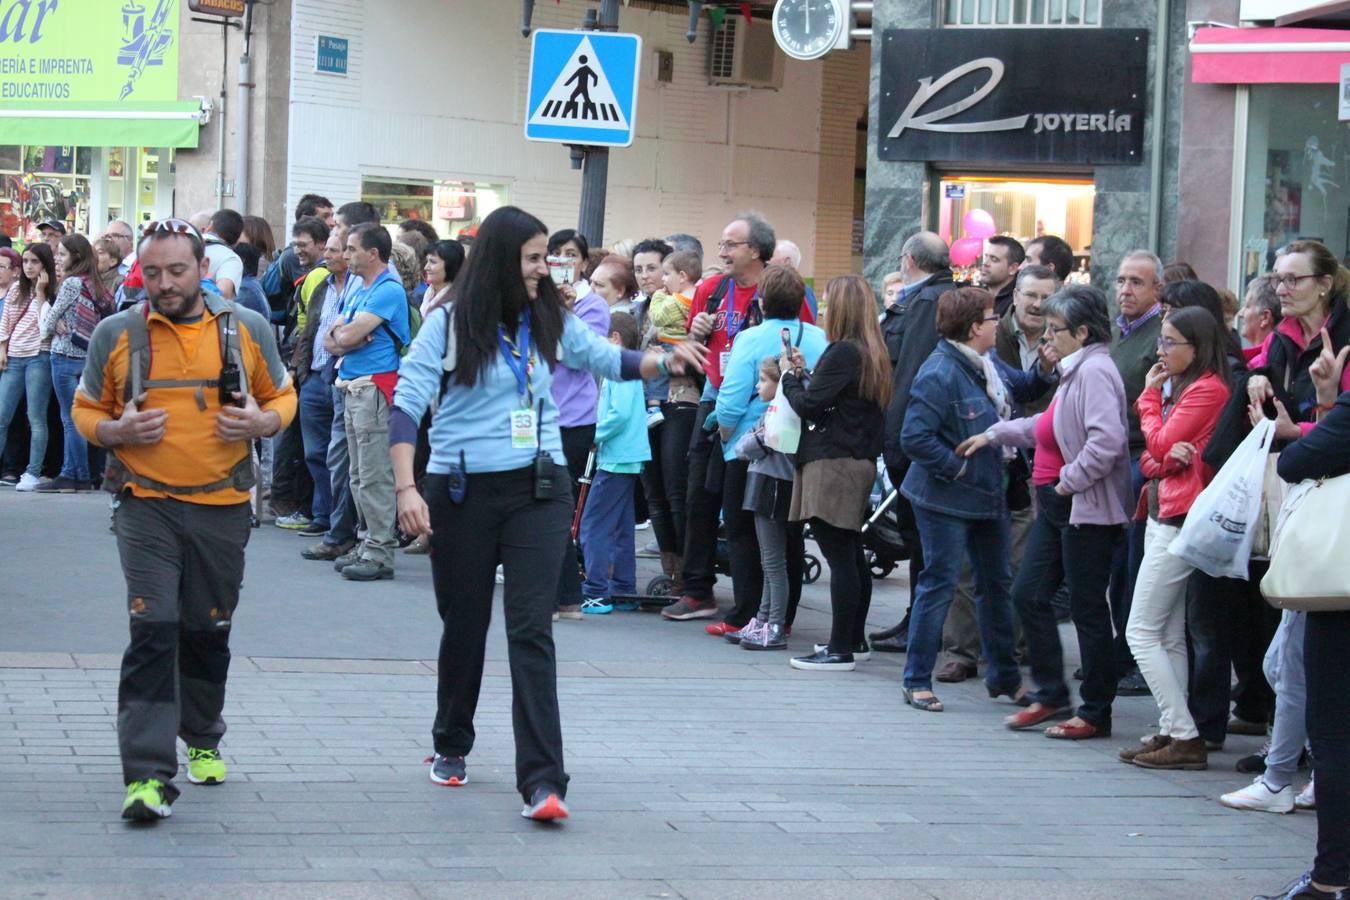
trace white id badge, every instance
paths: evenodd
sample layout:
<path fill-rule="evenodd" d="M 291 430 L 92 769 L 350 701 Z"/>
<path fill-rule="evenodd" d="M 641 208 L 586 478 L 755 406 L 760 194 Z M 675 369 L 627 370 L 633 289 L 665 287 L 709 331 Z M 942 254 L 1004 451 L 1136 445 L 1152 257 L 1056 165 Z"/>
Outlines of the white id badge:
<path fill-rule="evenodd" d="M 512 449 L 536 449 L 538 445 L 536 423 L 536 412 L 531 408 L 520 408 L 510 412 L 511 438 Z"/>
<path fill-rule="evenodd" d="M 724 378 L 728 370 L 731 353 L 730 351 L 722 351 L 719 356 L 719 368 Z"/>

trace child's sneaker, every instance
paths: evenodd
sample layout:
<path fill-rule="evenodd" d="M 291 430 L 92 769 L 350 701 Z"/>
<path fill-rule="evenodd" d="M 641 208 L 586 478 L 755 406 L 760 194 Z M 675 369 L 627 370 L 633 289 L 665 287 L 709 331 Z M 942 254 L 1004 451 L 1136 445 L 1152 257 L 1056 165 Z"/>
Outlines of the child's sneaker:
<path fill-rule="evenodd" d="M 650 429 L 660 425 L 664 420 L 663 414 L 659 406 L 647 408 L 647 427 Z"/>
<path fill-rule="evenodd" d="M 784 626 L 780 625 L 765 624 L 753 637 L 743 637 L 740 644 L 742 649 L 756 651 L 780 650 L 787 649 L 788 643 L 784 631 Z"/>
<path fill-rule="evenodd" d="M 1294 805 L 1296 809 L 1309 810 L 1316 810 L 1315 787 L 1315 782 L 1309 782 L 1297 795 L 1294 800 Z"/>
<path fill-rule="evenodd" d="M 766 624 L 754 617 L 744 626 L 741 629 L 724 634 L 725 639 L 730 643 L 737 644 L 747 639 L 754 639 L 760 630 Z"/>
<path fill-rule="evenodd" d="M 614 610 L 619 611 L 631 612 L 640 610 L 640 602 L 636 599 L 631 599 L 617 600 L 611 597 L 611 602 Z"/>
<path fill-rule="evenodd" d="M 614 608 L 612 604 L 605 598 L 584 598 L 581 607 L 581 613 L 586 614 L 608 614 L 612 612 Z"/>

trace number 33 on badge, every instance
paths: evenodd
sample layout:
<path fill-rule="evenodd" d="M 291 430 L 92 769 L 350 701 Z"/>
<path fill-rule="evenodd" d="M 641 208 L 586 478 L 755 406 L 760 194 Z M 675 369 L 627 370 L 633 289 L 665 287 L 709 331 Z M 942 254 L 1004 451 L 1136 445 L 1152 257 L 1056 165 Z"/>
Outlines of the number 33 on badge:
<path fill-rule="evenodd" d="M 807 60 L 820 58 L 832 49 L 847 49 L 847 28 L 849 0 L 777 0 L 772 17 L 774 37 L 785 54 L 796 59 Z"/>

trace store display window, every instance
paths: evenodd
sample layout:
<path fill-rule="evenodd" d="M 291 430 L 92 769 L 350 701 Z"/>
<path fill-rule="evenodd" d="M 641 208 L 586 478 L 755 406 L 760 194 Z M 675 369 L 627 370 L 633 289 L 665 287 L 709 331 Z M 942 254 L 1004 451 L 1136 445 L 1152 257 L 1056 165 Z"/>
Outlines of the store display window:
<path fill-rule="evenodd" d="M 383 223 L 390 227 L 408 218 L 429 221 L 442 237 L 453 240 L 464 234 L 472 236 L 484 217 L 495 209 L 508 204 L 509 185 L 462 180 L 426 180 L 378 177 L 362 177 L 362 200 L 374 205 Z"/>
<path fill-rule="evenodd" d="M 143 148 L 98 148 L 65 146 L 11 145 L 0 147 L 0 231 L 19 243 L 35 239 L 38 223 L 59 219 L 69 231 L 97 234 L 105 222 L 118 217 L 142 223 L 153 218 L 158 195 L 158 176 L 161 159 L 156 151 Z M 96 179 L 103 187 L 105 200 L 102 221 L 91 222 L 93 189 Z M 104 172 L 93 172 L 94 159 L 102 157 Z"/>

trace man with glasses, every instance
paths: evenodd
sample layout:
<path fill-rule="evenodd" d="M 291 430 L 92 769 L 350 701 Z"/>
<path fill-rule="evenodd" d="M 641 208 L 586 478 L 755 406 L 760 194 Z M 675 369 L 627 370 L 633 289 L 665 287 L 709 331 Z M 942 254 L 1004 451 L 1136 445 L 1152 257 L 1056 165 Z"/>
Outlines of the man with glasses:
<path fill-rule="evenodd" d="M 122 661 L 118 700 L 118 738 L 127 793 L 122 818 L 148 822 L 167 817 L 178 794 L 176 740 L 181 736 L 187 746 L 189 782 L 219 785 L 227 775 L 218 746 L 227 726 L 221 717 L 230 658 L 229 633 L 243 577 L 245 547 L 250 531 L 251 441 L 274 434 L 295 416 L 296 396 L 266 319 L 201 289 L 207 270 L 201 233 L 180 218 L 148 225 L 138 251 L 149 301 L 103 320 L 94 332 L 71 416 L 86 440 L 114 451 L 120 502 L 113 519 L 126 587 L 131 639 Z"/>
<path fill-rule="evenodd" d="M 121 258 L 118 268 L 119 275 L 124 278 L 130 271 L 137 259 L 134 244 L 134 238 L 132 226 L 123 219 L 114 219 L 108 223 L 102 236 L 112 241 L 117 245 Z"/>
<path fill-rule="evenodd" d="M 1126 254 L 1119 265 L 1115 286 L 1119 314 L 1113 324 L 1112 358 L 1121 374 L 1126 393 L 1134 494 L 1136 500 L 1145 483 L 1138 464 L 1145 445 L 1135 404 L 1145 385 L 1147 374 L 1155 363 L 1162 324 L 1160 293 L 1163 282 L 1163 263 L 1157 255 L 1141 249 Z M 1118 550 L 1111 581 L 1110 597 L 1116 634 L 1117 671 L 1122 673 L 1117 694 L 1127 696 L 1148 694 L 1148 688 L 1139 672 L 1124 636 L 1137 573 L 1143 557 L 1143 522 L 1126 528 L 1126 539 Z"/>

